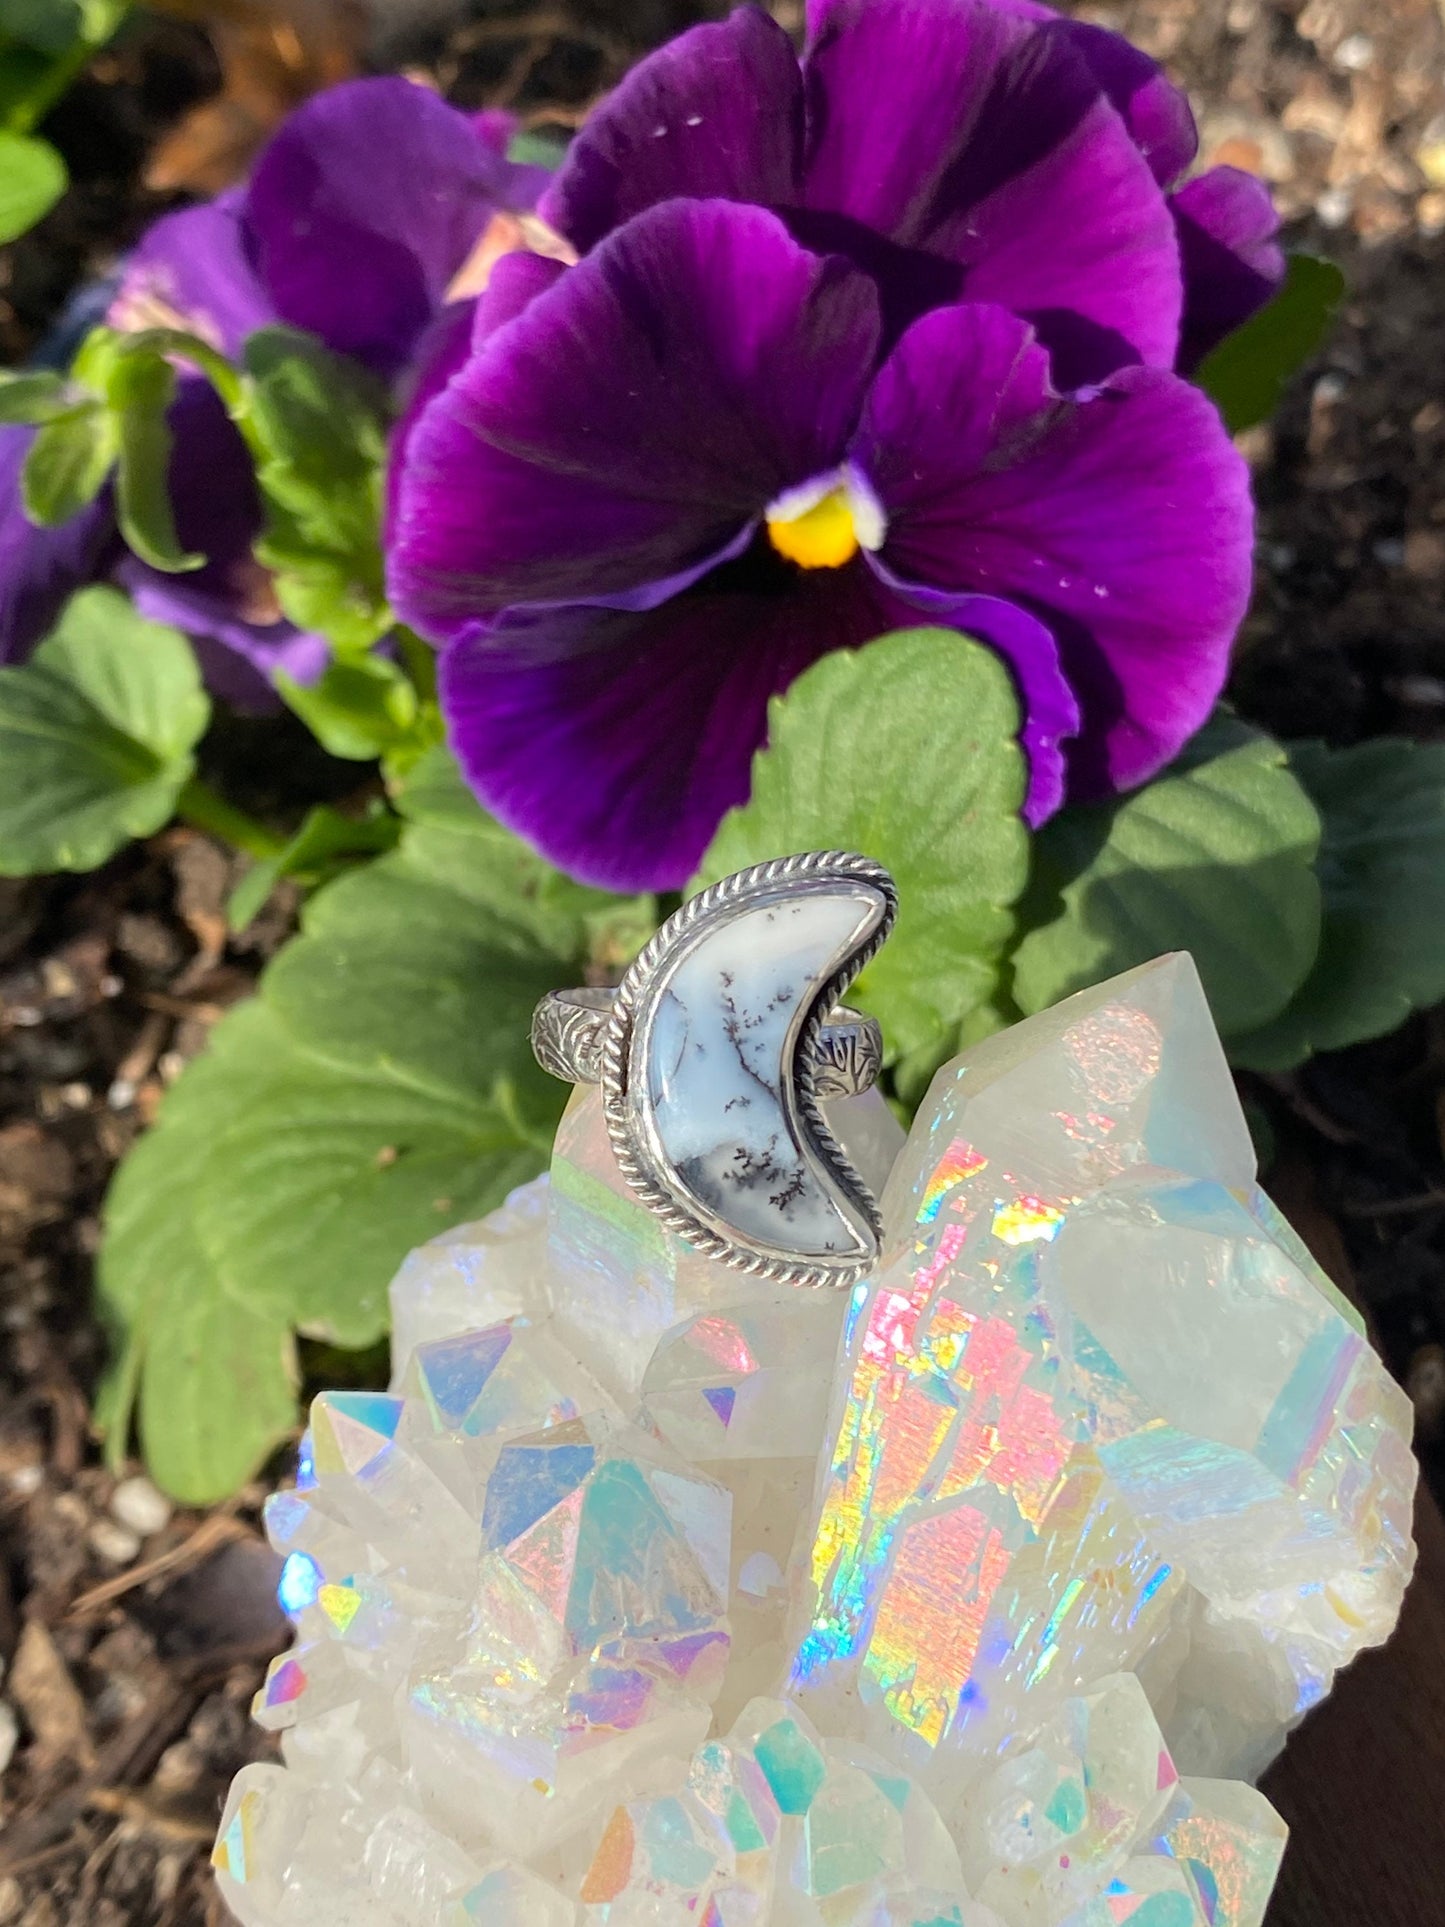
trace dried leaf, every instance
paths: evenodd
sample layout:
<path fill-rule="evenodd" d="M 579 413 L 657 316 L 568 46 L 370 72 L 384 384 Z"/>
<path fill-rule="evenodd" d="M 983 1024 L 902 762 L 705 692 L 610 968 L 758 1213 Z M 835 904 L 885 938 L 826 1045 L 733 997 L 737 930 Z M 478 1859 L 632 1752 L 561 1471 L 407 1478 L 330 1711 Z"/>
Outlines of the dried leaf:
<path fill-rule="evenodd" d="M 145 185 L 153 191 L 215 194 L 244 176 L 261 145 L 292 109 L 311 94 L 357 73 L 367 30 L 366 12 L 356 0 L 156 0 L 156 10 L 203 22 L 209 30 L 223 75 L 221 91 L 191 110 L 157 146 L 146 171 Z"/>

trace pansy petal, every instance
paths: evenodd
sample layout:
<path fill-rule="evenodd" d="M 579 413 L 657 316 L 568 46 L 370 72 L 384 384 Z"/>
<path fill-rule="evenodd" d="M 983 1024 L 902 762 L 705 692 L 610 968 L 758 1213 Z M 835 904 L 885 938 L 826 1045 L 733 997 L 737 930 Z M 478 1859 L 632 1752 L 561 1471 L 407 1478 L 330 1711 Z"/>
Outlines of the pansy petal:
<path fill-rule="evenodd" d="M 399 484 L 411 432 L 430 401 L 466 363 L 471 353 L 504 323 L 511 320 L 566 271 L 562 262 L 520 250 L 503 255 L 495 262 L 480 295 L 448 303 L 423 334 L 415 351 L 408 381 L 404 384 L 402 411 L 389 439 L 385 548 L 390 547 Z"/>
<path fill-rule="evenodd" d="M 1065 19 L 1040 0 L 984 0 L 987 5 L 1001 14 L 1036 23 L 1052 23 L 1085 59 L 1161 185 L 1170 185 L 1194 159 L 1198 135 L 1186 95 L 1169 81 L 1156 62 L 1121 35 L 1089 23 Z M 828 17 L 847 0 L 807 0 L 806 21 L 810 41 L 820 33 Z M 937 5 L 973 4 L 973 0 L 936 0 Z"/>
<path fill-rule="evenodd" d="M 992 647 L 1007 663 L 1014 678 L 1021 714 L 1019 740 L 1029 763 L 1029 782 L 1021 815 L 1033 828 L 1055 813 L 1064 800 L 1066 784 L 1066 745 L 1078 732 L 1082 721 L 1078 702 L 1064 674 L 1057 642 L 1043 622 L 1017 605 L 992 596 L 952 592 L 903 581 L 891 573 L 878 557 L 869 557 L 869 565 L 879 580 L 890 628 L 914 627 L 920 620 L 959 630 Z"/>
<path fill-rule="evenodd" d="M 1085 60 L 1161 186 L 1168 186 L 1192 163 L 1198 148 L 1197 128 L 1186 95 L 1167 78 L 1157 63 L 1121 35 L 1083 21 L 1059 21 L 1052 31 L 1061 34 Z"/>
<path fill-rule="evenodd" d="M 1171 203 L 1179 234 L 1185 286 L 1185 317 L 1179 357 L 1180 369 L 1189 373 L 1214 346 L 1278 293 L 1286 271 L 1285 256 L 1277 238 L 1281 220 L 1266 185 L 1250 173 L 1220 165 L 1184 185 L 1173 195 Z"/>
<path fill-rule="evenodd" d="M 1060 357 L 1057 374 L 1066 386 L 1094 380 L 1130 361 L 1169 367 L 1177 346 L 1182 296 L 1177 242 L 1169 209 L 1147 162 L 1070 36 L 972 0 L 837 0 L 804 62 L 810 139 L 805 165 L 805 203 L 888 236 L 896 245 L 962 264 L 965 298 L 998 302 L 1032 318 Z"/>
<path fill-rule="evenodd" d="M 408 382 L 404 387 L 401 413 L 389 437 L 383 548 L 389 546 L 396 510 L 398 480 L 410 436 L 427 405 L 465 363 L 469 355 L 478 302 L 476 298 L 448 303 L 419 340 Z"/>
<path fill-rule="evenodd" d="M 470 116 L 471 124 L 479 140 L 497 157 L 505 158 L 510 144 L 520 127 L 518 116 L 506 109 L 493 107 L 479 110 Z"/>
<path fill-rule="evenodd" d="M 558 259 L 518 249 L 503 255 L 496 261 L 477 301 L 471 343 L 472 348 L 477 349 L 506 322 L 516 319 L 537 296 L 552 287 L 568 270 Z"/>
<path fill-rule="evenodd" d="M 270 576 L 251 554 L 263 520 L 250 460 L 240 435 L 209 384 L 193 377 L 182 381 L 168 417 L 173 438 L 168 480 L 181 546 L 207 556 L 204 567 L 189 573 L 165 574 L 127 554 L 114 571 L 146 616 L 178 626 L 196 639 L 207 639 L 239 657 L 249 669 L 230 669 L 209 651 L 210 680 L 219 693 L 243 707 L 267 706 L 267 677 L 277 667 L 306 682 L 323 668 L 327 648 L 321 639 L 299 631 L 281 615 Z"/>
<path fill-rule="evenodd" d="M 248 334 L 277 320 L 276 311 L 262 287 L 250 259 L 242 217 L 244 190 L 232 189 L 210 201 L 162 217 L 150 227 L 124 263 L 120 284 L 106 318 L 111 326 L 130 332 L 153 326 L 179 326 L 194 333 L 229 355 L 234 354 Z"/>
<path fill-rule="evenodd" d="M 553 168 L 532 163 L 510 161 L 507 157 L 512 141 L 521 130 L 521 121 L 515 113 L 503 108 L 486 108 L 473 113 L 469 117 L 474 133 L 489 153 L 506 164 L 504 206 L 518 210 L 532 210 L 553 178 Z"/>
<path fill-rule="evenodd" d="M 998 308 L 964 305 L 928 316 L 909 331 L 874 383 L 854 453 L 889 517 L 882 561 L 905 580 L 1000 597 L 1037 614 L 1059 642 L 1066 674 L 1081 702 L 1085 727 L 1070 754 L 1070 794 L 1096 795 L 1137 784 L 1163 765 L 1206 718 L 1224 681 L 1230 646 L 1250 595 L 1252 520 L 1247 471 L 1208 398 L 1179 378 L 1157 371 L 1126 369 L 1092 400 L 1053 399 L 1045 356 L 1022 322 Z"/>
<path fill-rule="evenodd" d="M 54 528 L 38 527 L 26 517 L 21 497 L 21 473 L 35 434 L 29 427 L 0 425 L 0 665 L 23 661 L 54 626 L 70 594 L 93 578 L 117 540 L 108 491 L 70 520 Z"/>
<path fill-rule="evenodd" d="M 841 260 L 810 255 L 766 211 L 720 201 L 673 201 L 640 215 L 600 245 L 490 338 L 425 411 L 408 440 L 398 491 L 390 570 L 393 599 L 403 618 L 439 642 L 465 633 L 478 614 L 512 604 L 611 597 L 692 568 L 730 542 L 780 491 L 836 464 L 856 419 L 879 337 L 872 284 Z"/>
<path fill-rule="evenodd" d="M 422 87 L 397 77 L 346 82 L 315 96 L 290 116 L 262 153 L 247 193 L 246 216 L 256 268 L 282 319 L 315 332 L 332 348 L 355 356 L 386 376 L 399 369 L 506 193 L 507 165 L 478 135 L 467 116 Z"/>
<path fill-rule="evenodd" d="M 891 625 L 880 596 L 863 566 L 784 577 L 761 593 L 750 580 L 751 559 L 645 614 L 627 614 L 577 607 L 544 613 L 510 612 L 492 633 L 451 646 L 440 664 L 440 691 L 452 743 L 472 786 L 489 809 L 570 873 L 597 884 L 626 890 L 679 888 L 694 871 L 723 813 L 748 795 L 751 757 L 765 739 L 767 700 L 830 648 L 859 645 Z"/>
<path fill-rule="evenodd" d="M 224 591 L 200 589 L 185 575 L 165 575 L 127 554 L 113 573 L 144 617 L 180 629 L 191 638 L 208 689 L 233 708 L 249 713 L 266 713 L 281 707 L 272 680 L 278 670 L 303 684 L 314 681 L 325 667 L 329 652 L 325 638 L 299 630 L 285 619 L 250 623 L 237 613 L 236 605 Z"/>
<path fill-rule="evenodd" d="M 747 6 L 723 22 L 693 27 L 644 59 L 588 117 L 538 211 L 582 252 L 594 246 L 607 232 L 644 209 L 671 197 L 724 198 L 778 206 L 794 199 L 802 136 L 802 89 L 797 59 L 786 31 L 760 10 Z"/>

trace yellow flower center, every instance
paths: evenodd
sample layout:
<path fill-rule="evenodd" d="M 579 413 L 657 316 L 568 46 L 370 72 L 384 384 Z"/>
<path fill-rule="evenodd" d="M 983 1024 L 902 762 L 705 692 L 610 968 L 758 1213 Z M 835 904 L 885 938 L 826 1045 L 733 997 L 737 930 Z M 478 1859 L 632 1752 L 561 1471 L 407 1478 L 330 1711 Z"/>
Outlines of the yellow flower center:
<path fill-rule="evenodd" d="M 764 510 L 768 537 L 777 552 L 803 569 L 838 568 L 851 561 L 861 548 L 873 552 L 882 546 L 886 533 L 886 517 L 866 475 L 851 461 L 784 491 Z"/>
<path fill-rule="evenodd" d="M 792 516 L 769 513 L 766 522 L 769 539 L 777 552 L 804 569 L 835 568 L 847 563 L 859 550 L 860 540 L 849 495 L 841 485 L 829 491 L 808 508 Z"/>

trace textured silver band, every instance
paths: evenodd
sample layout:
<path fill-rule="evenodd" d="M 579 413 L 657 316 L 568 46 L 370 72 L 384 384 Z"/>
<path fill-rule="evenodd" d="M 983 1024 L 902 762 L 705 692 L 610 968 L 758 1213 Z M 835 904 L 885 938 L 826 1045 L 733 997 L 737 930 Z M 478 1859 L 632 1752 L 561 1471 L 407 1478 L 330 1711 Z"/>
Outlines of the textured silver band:
<path fill-rule="evenodd" d="M 532 1048 L 541 1067 L 557 1078 L 574 1083 L 601 1083 L 603 1045 L 617 996 L 616 990 L 583 988 L 549 993 L 536 1007 L 531 1028 Z M 814 1035 L 808 1058 L 814 1097 L 825 1102 L 860 1094 L 875 1085 L 882 1066 L 882 1034 L 876 1019 L 845 1006 L 836 1006 Z"/>

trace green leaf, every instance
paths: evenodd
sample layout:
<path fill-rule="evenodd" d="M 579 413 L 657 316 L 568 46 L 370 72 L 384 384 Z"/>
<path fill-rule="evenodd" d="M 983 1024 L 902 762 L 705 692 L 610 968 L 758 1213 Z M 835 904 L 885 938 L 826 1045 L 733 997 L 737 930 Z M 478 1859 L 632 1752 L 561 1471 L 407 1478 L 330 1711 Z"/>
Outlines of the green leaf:
<path fill-rule="evenodd" d="M 4 31 L 0 31 L 0 127 L 22 135 L 34 125 L 35 119 L 30 103 L 42 94 L 55 62 L 35 49 L 13 40 Z"/>
<path fill-rule="evenodd" d="M 78 0 L 6 0 L 3 34 L 40 52 L 53 56 L 65 53 L 82 33 L 82 16 Z"/>
<path fill-rule="evenodd" d="M 526 1033 L 533 1001 L 547 989 L 583 980 L 591 914 L 619 901 L 548 876 L 546 866 L 451 789 L 439 756 L 418 766 L 419 817 L 407 822 L 396 850 L 324 887 L 307 907 L 302 933 L 267 969 L 257 998 L 220 1022 L 210 1048 L 167 1094 L 159 1123 L 120 1169 L 108 1200 L 98 1279 L 118 1344 L 102 1407 L 113 1457 L 122 1453 L 135 1404 L 151 1473 L 177 1497 L 206 1504 L 239 1486 L 294 1423 L 291 1351 L 293 1331 L 354 1348 L 372 1344 L 386 1328 L 385 1288 L 402 1255 L 420 1241 L 487 1210 L 543 1166 L 566 1090 L 531 1064 Z"/>
<path fill-rule="evenodd" d="M 78 0 L 81 19 L 81 37 L 89 48 L 96 48 L 103 45 L 113 36 L 130 10 L 131 0 Z"/>
<path fill-rule="evenodd" d="M 259 1466 L 296 1423 L 292 1331 L 354 1348 L 373 1343 L 386 1329 L 386 1283 L 408 1249 L 454 1224 L 484 1214 L 541 1167 L 543 1152 L 482 1101 L 446 1108 L 391 1081 L 320 1062 L 288 1036 L 263 996 L 221 1020 L 208 1051 L 168 1094 L 159 1123 L 120 1169 L 107 1200 L 98 1285 L 121 1346 L 101 1409 L 113 1455 L 123 1453 L 129 1412 L 138 1392 L 141 1441 L 151 1473 L 177 1499 L 203 1505 L 226 1496 Z"/>
<path fill-rule="evenodd" d="M 129 8 L 129 0 L 4 0 L 3 38 L 17 41 L 52 57 L 72 53 L 78 42 L 81 48 L 97 47 L 112 35 Z"/>
<path fill-rule="evenodd" d="M 130 839 L 150 834 L 166 823 L 194 766 L 192 748 L 206 727 L 210 711 L 190 645 L 176 631 L 142 619 L 119 592 L 97 586 L 73 597 L 58 627 L 26 665 L 0 670 L 0 875 L 94 868 Z"/>
<path fill-rule="evenodd" d="M 380 585 L 379 536 L 374 567 L 372 558 L 337 558 L 311 546 L 314 537 L 291 522 L 274 502 L 268 505 L 266 528 L 253 549 L 257 558 L 272 574 L 277 601 L 286 617 L 297 627 L 326 636 L 338 653 L 360 656 L 388 631 L 392 618 Z M 361 571 L 376 581 L 364 583 L 359 579 Z"/>
<path fill-rule="evenodd" d="M 526 937 L 549 954 L 585 955 L 590 973 L 619 974 L 657 928 L 659 908 L 652 896 L 620 897 L 574 882 L 488 816 L 467 788 L 453 755 L 440 745 L 421 755 L 395 790 L 396 805 L 415 830 L 408 840 L 409 859 L 416 872 L 471 897 L 502 922 L 520 927 Z"/>
<path fill-rule="evenodd" d="M 512 136 L 507 146 L 507 159 L 514 164 L 534 165 L 556 171 L 566 159 L 568 148 L 566 140 L 550 134 L 523 129 Z"/>
<path fill-rule="evenodd" d="M 63 159 L 47 141 L 0 128 L 0 245 L 14 240 L 36 224 L 56 204 L 67 187 L 68 179 Z"/>
<path fill-rule="evenodd" d="M 29 133 L 60 97 L 99 46 L 110 37 L 129 8 L 128 0 L 5 0 L 0 9 L 0 125 L 18 134 Z"/>
<path fill-rule="evenodd" d="M 148 565 L 171 574 L 201 568 L 207 559 L 201 554 L 182 550 L 176 534 L 169 493 L 169 467 L 172 439 L 166 416 L 175 391 L 175 370 L 162 356 L 141 352 L 116 357 L 107 387 L 107 398 L 116 421 L 120 446 L 116 494 L 117 518 L 127 545 Z"/>
<path fill-rule="evenodd" d="M 250 1304 L 230 1296 L 200 1239 L 197 1206 L 215 1132 L 264 1085 L 268 1057 L 277 1054 L 274 1026 L 260 1001 L 252 1001 L 220 1022 L 207 1049 L 167 1095 L 158 1124 L 142 1137 L 122 1163 L 107 1194 L 97 1281 L 100 1307 L 113 1333 L 113 1356 L 94 1411 L 113 1467 L 125 1460 L 136 1405 L 143 1448 L 156 1478 L 179 1499 L 202 1504 L 233 1489 L 285 1436 L 295 1419 L 295 1371 L 289 1321 L 269 1299 Z"/>
<path fill-rule="evenodd" d="M 364 653 L 392 623 L 385 595 L 380 539 L 387 419 L 386 393 L 364 370 L 300 331 L 272 326 L 250 336 L 242 350 L 248 377 L 244 426 L 257 456 L 258 478 L 267 506 L 267 523 L 256 555 L 276 573 L 278 598 L 292 621 L 325 632 L 339 650 Z"/>
<path fill-rule="evenodd" d="M 385 390 L 358 365 L 326 348 L 317 338 L 298 329 L 271 325 L 248 336 L 241 353 L 251 384 L 249 411 L 262 442 L 278 466 L 277 483 L 292 491 L 296 503 L 337 529 L 344 529 L 355 504 L 326 499 L 341 484 L 369 484 L 377 466 L 385 459 Z"/>
<path fill-rule="evenodd" d="M 200 1240 L 229 1290 L 246 1301 L 275 1304 L 308 1335 L 354 1349 L 373 1342 L 387 1329 L 387 1282 L 415 1243 L 486 1212 L 546 1164 L 547 1146 L 540 1135 L 523 1135 L 505 1111 L 473 1094 L 451 1107 L 390 1078 L 320 1061 L 288 1040 L 277 1021 L 275 1057 L 267 1053 L 265 1078 L 228 1120 L 216 1119 L 205 1174 Z"/>
<path fill-rule="evenodd" d="M 1334 1049 L 1391 1031 L 1411 1012 L 1445 999 L 1445 744 L 1421 745 L 1386 737 L 1337 751 L 1315 742 L 1291 745 L 1289 762 L 1323 817 L 1323 836 L 1318 868 L 1325 902 L 1318 961 L 1290 1004 L 1272 1023 L 1232 1044 L 1231 1056 L 1254 1069 L 1280 1070 L 1297 1064 L 1314 1051 Z"/>
<path fill-rule="evenodd" d="M 1227 1036 L 1254 1028 L 1281 1010 L 1310 970 L 1319 944 L 1320 892 L 1313 866 L 1320 835 L 1319 819 L 1279 744 L 1229 717 L 1219 717 L 1196 736 L 1177 763 L 1144 788 L 1106 805 L 1068 809 L 1045 826 L 1035 839 L 1036 871 L 1025 914 L 1034 925 L 1015 951 L 1013 997 L 1026 1014 L 1169 950 L 1192 952 L 1220 1030 Z"/>
<path fill-rule="evenodd" d="M 486 814 L 468 788 L 451 753 L 437 746 L 418 761 L 396 793 L 396 805 L 413 829 L 407 839 L 408 862 L 417 875 L 468 897 L 522 941 L 553 955 L 588 954 L 587 931 L 624 924 L 651 932 L 657 921 L 653 898 L 621 898 L 576 882 L 551 866 L 529 846 Z"/>
<path fill-rule="evenodd" d="M 190 364 L 209 379 L 230 414 L 238 418 L 244 413 L 245 395 L 242 377 L 225 355 L 200 336 L 181 328 L 162 326 L 130 332 L 100 324 L 90 330 L 77 349 L 71 367 L 71 379 L 104 398 L 121 361 L 174 359 Z"/>
<path fill-rule="evenodd" d="M 86 397 L 78 392 L 64 377 L 51 370 L 20 372 L 0 371 L 0 424 L 38 424 L 63 418 L 76 409 L 87 405 Z"/>
<path fill-rule="evenodd" d="M 303 721 L 329 753 L 343 759 L 369 761 L 408 742 L 418 722 L 419 706 L 415 688 L 394 661 L 374 655 L 330 662 L 317 680 L 305 686 L 280 673 L 273 680 L 287 704 Z"/>
<path fill-rule="evenodd" d="M 1276 297 L 1218 345 L 1198 367 L 1194 379 L 1218 405 L 1231 434 L 1272 417 L 1287 381 L 1325 340 L 1344 292 L 1345 279 L 1335 264 L 1302 253 L 1289 256 L 1285 282 Z"/>
<path fill-rule="evenodd" d="M 857 651 L 831 653 L 770 705 L 769 744 L 755 759 L 751 800 L 726 816 L 703 862 L 699 885 L 761 860 L 810 849 L 847 848 L 874 857 L 893 871 L 902 902 L 895 933 L 849 994 L 879 1017 L 891 1056 L 912 1058 L 944 1047 L 962 1019 L 990 999 L 1013 924 L 1011 909 L 1027 876 L 1028 838 L 1019 816 L 1026 771 L 1016 740 L 1017 708 L 1008 672 L 993 652 L 951 630 L 925 629 L 888 636 Z"/>
<path fill-rule="evenodd" d="M 59 526 L 88 505 L 97 497 L 118 457 L 120 444 L 117 422 L 100 402 L 83 404 L 38 428 L 22 470 L 22 498 L 26 516 L 41 526 Z"/>
<path fill-rule="evenodd" d="M 350 817 L 324 804 L 310 809 L 298 830 L 277 856 L 255 862 L 232 894 L 227 909 L 232 929 L 243 930 L 260 910 L 278 881 L 292 877 L 310 885 L 318 884 L 339 873 L 350 857 L 381 854 L 395 846 L 401 831 L 400 820 L 378 801 L 362 817 Z"/>
<path fill-rule="evenodd" d="M 417 860 L 416 839 L 408 835 L 397 852 L 336 880 L 310 902 L 303 922 L 304 936 L 279 953 L 268 974 L 268 999 L 293 1037 L 327 1060 L 370 1075 L 384 1075 L 450 1105 L 480 1098 L 514 1108 L 520 1098 L 525 1114 L 544 1119 L 553 1114 L 555 1093 L 532 1061 L 528 1034 L 532 1010 L 546 990 L 557 985 L 564 955 L 581 960 L 585 935 L 579 920 L 567 951 L 540 945 L 524 904 L 512 915 Z M 480 873 L 488 857 L 479 840 L 474 861 Z"/>

